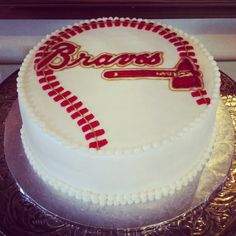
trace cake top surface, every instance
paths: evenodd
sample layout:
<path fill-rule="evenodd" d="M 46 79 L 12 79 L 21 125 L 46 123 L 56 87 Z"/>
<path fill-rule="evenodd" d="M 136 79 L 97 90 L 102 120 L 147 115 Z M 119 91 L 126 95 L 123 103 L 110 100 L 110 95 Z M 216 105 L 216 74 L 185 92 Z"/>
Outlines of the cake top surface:
<path fill-rule="evenodd" d="M 75 25 L 67 27 L 48 36 L 33 49 L 26 58 L 23 64 L 18 85 L 20 94 L 32 111 L 32 115 L 40 125 L 59 140 L 63 140 L 67 144 L 87 150 L 92 150 L 119 152 L 139 151 L 149 148 L 156 148 L 179 137 L 186 132 L 204 117 L 218 98 L 219 90 L 219 72 L 213 59 L 200 43 L 192 37 L 175 28 L 158 23 L 139 19 L 119 18 L 103 18 L 97 20 L 85 21 Z"/>

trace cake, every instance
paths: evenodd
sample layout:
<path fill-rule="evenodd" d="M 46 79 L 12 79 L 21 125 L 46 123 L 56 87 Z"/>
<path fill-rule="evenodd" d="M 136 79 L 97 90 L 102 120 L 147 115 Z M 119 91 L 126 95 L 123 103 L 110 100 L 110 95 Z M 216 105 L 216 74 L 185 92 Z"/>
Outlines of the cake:
<path fill-rule="evenodd" d="M 19 104 L 22 121 L 21 135 L 26 156 L 34 169 L 44 181 L 54 188 L 79 200 L 103 206 L 137 204 L 161 199 L 163 196 L 172 195 L 195 179 L 209 158 L 214 144 L 215 137 L 216 115 L 219 99 L 220 74 L 213 58 L 198 40 L 174 27 L 157 22 L 140 19 L 120 18 L 103 18 L 84 21 L 55 32 L 43 39 L 26 57 L 19 72 L 18 83 Z"/>

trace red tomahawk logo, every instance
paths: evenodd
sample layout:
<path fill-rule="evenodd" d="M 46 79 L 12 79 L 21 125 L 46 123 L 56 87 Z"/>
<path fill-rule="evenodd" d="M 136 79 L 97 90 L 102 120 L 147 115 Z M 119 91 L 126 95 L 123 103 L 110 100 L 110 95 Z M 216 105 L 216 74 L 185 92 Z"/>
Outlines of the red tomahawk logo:
<path fill-rule="evenodd" d="M 134 79 L 168 79 L 170 82 L 170 87 L 172 90 L 189 91 L 195 91 L 191 93 L 193 97 L 202 97 L 196 101 L 199 105 L 206 104 L 210 104 L 210 98 L 206 98 L 203 96 L 207 94 L 206 90 L 202 90 L 204 86 L 202 78 L 202 74 L 195 65 L 190 58 L 186 57 L 185 58 L 181 58 L 177 64 L 174 68 L 166 69 L 125 69 L 105 70 L 102 75 L 104 79 L 111 80 Z"/>
<path fill-rule="evenodd" d="M 102 77 L 108 80 L 131 79 L 170 79 L 170 88 L 174 90 L 193 90 L 202 89 L 204 85 L 203 84 L 201 72 L 195 66 L 190 58 L 186 57 L 185 58 L 181 58 L 175 67 L 170 69 L 128 69 L 120 70 L 122 69 L 110 70 L 105 70 Z"/>

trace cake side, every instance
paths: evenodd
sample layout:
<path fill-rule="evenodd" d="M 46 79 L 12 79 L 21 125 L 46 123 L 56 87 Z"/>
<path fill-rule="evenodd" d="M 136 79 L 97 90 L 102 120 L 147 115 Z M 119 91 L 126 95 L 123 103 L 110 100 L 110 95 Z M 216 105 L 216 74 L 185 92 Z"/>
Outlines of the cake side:
<path fill-rule="evenodd" d="M 190 169 L 185 165 L 180 166 L 181 172 L 173 174 L 174 169 L 171 169 L 171 163 L 169 163 L 169 168 L 165 168 L 166 172 L 159 173 L 159 175 L 152 176 L 150 175 L 160 171 L 161 162 L 157 162 L 154 158 L 148 169 L 150 172 L 148 174 L 149 179 L 149 183 L 142 180 L 142 174 L 148 175 L 147 173 L 135 172 L 135 179 L 132 179 L 133 170 L 137 171 L 138 168 L 134 168 L 134 161 L 136 165 L 141 164 L 134 159 L 133 166 L 132 166 L 127 162 L 126 168 L 120 169 L 120 163 L 117 165 L 117 161 L 113 162 L 113 169 L 104 174 L 104 169 L 99 173 L 91 172 L 99 165 L 104 164 L 108 169 L 110 162 L 108 165 L 103 159 L 103 162 L 95 162 L 87 163 L 88 165 L 81 164 L 82 162 L 77 160 L 77 163 L 71 163 L 69 170 L 65 163 L 59 163 L 60 168 L 63 166 L 69 173 L 63 173 L 62 169 L 57 168 L 55 173 L 52 167 L 52 163 L 43 163 L 39 157 L 33 152 L 30 142 L 24 132 L 24 127 L 22 130 L 22 139 L 27 157 L 34 169 L 44 181 L 57 190 L 83 201 L 101 205 L 119 205 L 139 203 L 143 203 L 164 198 L 175 193 L 191 183 L 195 178 L 200 175 L 202 169 L 211 156 L 213 145 L 215 142 L 215 132 L 217 133 L 216 127 L 218 126 L 218 132 L 223 129 L 222 123 L 225 129 L 228 127 L 221 119 L 222 115 L 222 108 L 219 108 L 218 114 L 218 122 L 222 122 L 216 124 L 215 129 L 207 148 L 201 154 L 197 163 L 192 164 Z M 84 185 L 79 181 L 81 177 L 89 179 L 89 175 L 92 175 L 91 180 L 97 184 L 92 188 L 96 190 L 87 189 L 88 184 Z M 133 190 L 132 187 L 137 180 L 139 182 L 138 187 L 142 189 L 138 191 Z M 103 189 L 104 184 L 110 186 L 110 192 Z M 126 183 L 121 185 L 122 191 L 117 191 L 118 187 L 124 181 Z M 83 165 L 81 169 L 75 168 L 73 171 L 73 166 L 79 166 Z M 162 181 L 155 181 L 151 178 L 162 179 Z M 178 156 L 173 153 L 172 158 L 176 158 Z M 120 176 L 115 177 L 118 171 Z M 100 179 L 98 174 L 103 175 Z M 127 187 L 126 182 L 131 185 Z M 168 179 L 170 183 L 165 183 Z M 216 139 L 216 143 L 220 141 Z M 47 157 L 49 161 L 50 156 Z M 72 178 L 69 178 L 70 174 Z M 107 178 L 106 180 L 102 179 Z"/>
<path fill-rule="evenodd" d="M 219 74 L 218 69 L 213 59 L 201 44 L 186 34 L 172 27 L 141 20 L 131 19 L 105 18 L 103 19 L 83 22 L 79 25 L 70 26 L 49 36 L 33 50 L 26 58 L 19 74 L 18 87 L 20 107 L 23 120 L 23 130 L 26 150 L 31 149 L 32 154 L 40 163 L 46 167 L 48 173 L 56 178 L 59 182 L 68 184 L 66 191 L 86 200 L 103 204 L 123 204 L 151 200 L 161 195 L 173 192 L 191 180 L 202 167 L 208 157 L 213 144 L 214 134 L 215 113 L 219 97 Z M 52 43 L 51 47 L 60 45 L 58 40 L 63 40 L 65 50 L 73 49 L 73 45 L 80 45 L 85 51 L 95 55 L 109 56 L 110 60 L 114 60 L 124 52 L 132 52 L 136 59 L 133 64 L 105 66 L 96 68 L 86 65 L 84 60 L 82 65 L 77 63 L 81 57 L 82 49 L 76 58 L 69 59 L 78 66 L 67 65 L 61 70 L 55 68 L 62 64 L 60 56 L 52 61 L 51 66 L 55 69 L 54 73 L 42 76 L 40 69 L 45 61 L 54 51 L 44 47 Z M 176 75 L 181 59 L 190 58 L 192 66 L 198 77 L 202 72 L 203 87 L 192 87 L 186 84 L 174 85 L 170 80 L 170 74 Z M 78 114 L 73 115 L 70 103 L 75 95 L 83 101 L 83 109 L 94 112 L 86 114 L 93 117 L 88 127 L 93 133 L 80 132 L 78 122 L 83 122 L 84 116 L 78 118 Z M 108 81 L 116 72 L 130 75 L 141 71 L 143 73 L 159 73 L 157 78 L 168 77 L 162 80 L 147 80 L 146 76 L 133 80 L 118 80 Z M 64 100 L 66 93 L 59 100 L 61 94 L 55 94 L 48 98 L 47 93 L 55 93 L 55 89 L 45 84 L 45 78 L 57 77 L 55 88 L 70 86 L 69 98 Z M 99 129 L 91 129 L 91 124 L 94 120 L 99 122 Z M 115 40 L 112 44 L 106 43 L 107 38 Z M 151 58 L 148 63 L 143 63 L 144 58 Z M 88 149 L 87 136 L 91 147 L 96 150 Z M 156 68 L 151 67 L 152 59 L 156 64 Z M 176 91 L 180 85 L 188 87 Z M 58 181 L 50 181 L 58 187 Z M 127 38 L 131 38 L 131 44 L 127 43 Z M 43 73 L 49 73 L 47 67 Z M 98 41 L 94 43 L 94 35 Z M 172 157 L 178 157 L 177 161 Z M 80 101 L 76 100 L 77 105 Z"/>
<path fill-rule="evenodd" d="M 107 223 L 108 218 L 112 227 L 115 223 L 119 227 L 133 227 L 143 225 L 147 225 L 168 219 L 180 214 L 189 208 L 189 202 L 192 198 L 192 193 L 195 197 L 194 190 L 195 190 L 194 183 L 198 183 L 198 176 L 202 175 L 201 170 L 193 179 L 193 181 L 189 182 L 187 185 L 182 187 L 179 191 L 177 190 L 171 195 L 161 195 L 160 199 L 153 201 L 148 201 L 145 203 L 134 204 L 130 205 L 110 206 L 103 206 L 98 215 L 94 217 L 93 208 L 98 209 L 97 205 L 90 202 L 85 203 L 80 200 L 74 199 L 75 195 L 70 195 L 73 197 L 68 197 L 68 192 L 63 193 L 59 191 L 58 195 L 74 203 L 80 209 L 86 209 L 87 212 L 91 213 L 91 218 L 95 219 L 99 222 L 104 221 Z M 216 141 L 213 150 L 211 159 L 215 164 L 218 163 L 218 159 L 222 160 L 231 160 L 234 145 L 233 132 L 232 122 L 226 108 L 221 104 L 217 112 L 217 130 Z M 206 182 L 206 179 L 201 181 L 201 187 Z M 208 162 L 206 167 L 209 168 L 209 164 L 213 165 Z M 206 192 L 210 191 L 202 191 L 201 195 Z M 40 168 L 36 164 L 35 169 Z M 203 200 L 207 197 L 204 194 Z M 212 172 L 208 168 L 207 172 Z M 204 166 L 204 172 L 207 170 Z M 218 126 L 219 122 L 223 123 Z M 97 212 L 95 209 L 95 216 Z M 196 206 L 195 204 L 191 206 Z"/>

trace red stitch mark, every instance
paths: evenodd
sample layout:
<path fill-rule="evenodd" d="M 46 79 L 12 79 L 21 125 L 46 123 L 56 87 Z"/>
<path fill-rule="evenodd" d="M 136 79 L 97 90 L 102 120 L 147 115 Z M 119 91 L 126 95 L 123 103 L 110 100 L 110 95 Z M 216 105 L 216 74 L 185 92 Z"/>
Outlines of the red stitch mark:
<path fill-rule="evenodd" d="M 71 97 L 66 100 L 62 102 L 61 103 L 62 108 L 63 107 L 73 103 L 74 102 L 78 99 L 77 96 L 73 96 Z"/>
<path fill-rule="evenodd" d="M 152 31 L 153 32 L 157 32 L 164 27 L 160 25 L 158 25 L 154 27 Z"/>
<path fill-rule="evenodd" d="M 174 46 L 178 47 L 179 46 L 187 45 L 190 44 L 186 41 L 181 41 L 174 43 Z"/>
<path fill-rule="evenodd" d="M 195 53 L 193 52 L 180 52 L 179 55 L 181 57 L 190 57 L 195 56 Z"/>
<path fill-rule="evenodd" d="M 146 32 L 147 31 L 151 30 L 154 25 L 154 24 L 155 23 L 151 22 L 147 24 L 145 28 Z"/>
<path fill-rule="evenodd" d="M 53 71 L 51 70 L 45 70 L 43 71 L 37 71 L 37 76 L 41 76 L 46 75 L 44 76 L 51 75 L 53 74 Z"/>
<path fill-rule="evenodd" d="M 112 27 L 112 22 L 113 24 L 112 20 L 108 19 L 107 18 L 106 23 L 107 27 Z"/>
<path fill-rule="evenodd" d="M 43 71 L 37 71 L 36 74 L 38 76 L 43 76 L 44 75 Z"/>
<path fill-rule="evenodd" d="M 124 27 L 127 27 L 129 25 L 130 21 L 129 19 L 125 19 L 122 23 Z"/>
<path fill-rule="evenodd" d="M 42 47 L 39 47 L 38 51 L 43 51 L 48 47 L 44 46 L 40 46 Z"/>
<path fill-rule="evenodd" d="M 106 132 L 102 129 L 98 130 L 97 130 L 93 132 L 91 132 L 85 135 L 86 140 L 90 140 L 89 139 L 98 137 L 104 134 Z"/>
<path fill-rule="evenodd" d="M 83 23 L 82 26 L 85 31 L 91 30 L 90 29 L 90 27 L 88 23 Z"/>
<path fill-rule="evenodd" d="M 178 41 L 184 41 L 183 37 L 177 36 L 179 37 L 176 37 Z"/>
<path fill-rule="evenodd" d="M 69 28 L 65 29 L 65 31 L 71 36 L 75 36 L 76 34 L 76 32 Z"/>
<path fill-rule="evenodd" d="M 98 23 L 98 24 L 100 28 L 104 28 L 105 26 L 105 22 L 103 20 L 99 20 Z"/>
<path fill-rule="evenodd" d="M 72 93 L 69 91 L 65 91 L 64 93 L 60 94 L 59 94 L 53 98 L 55 102 L 56 101 L 57 102 L 63 99 L 64 99 L 70 95 Z"/>
<path fill-rule="evenodd" d="M 71 28 L 73 29 L 78 33 L 82 33 L 83 31 L 84 30 L 80 27 L 76 25 L 75 25 Z"/>
<path fill-rule="evenodd" d="M 192 97 L 201 97 L 200 99 L 196 100 L 196 101 L 198 105 L 202 105 L 204 104 L 209 105 L 211 101 L 212 100 L 208 97 L 204 97 L 206 94 L 207 96 L 207 91 L 205 90 L 197 90 L 199 91 L 195 91 L 191 93 Z"/>
<path fill-rule="evenodd" d="M 120 19 L 115 19 L 114 24 L 117 28 L 119 25 L 120 27 L 121 23 Z"/>
<path fill-rule="evenodd" d="M 40 57 L 37 58 L 41 60 L 44 56 L 45 57 L 49 55 L 49 54 L 46 49 L 44 52 L 43 50 L 43 55 Z M 35 63 L 38 64 L 38 63 L 39 62 Z"/>
<path fill-rule="evenodd" d="M 84 104 L 80 101 L 78 102 L 73 104 L 66 109 L 68 113 L 69 113 L 74 110 L 78 109 Z"/>
<path fill-rule="evenodd" d="M 53 98 L 55 102 L 57 102 L 63 99 L 63 95 L 62 97 L 60 94 L 58 95 Z"/>
<path fill-rule="evenodd" d="M 197 97 L 202 96 L 207 94 L 207 91 L 205 90 L 198 90 L 196 91 L 195 91 L 191 93 L 192 97 Z"/>
<path fill-rule="evenodd" d="M 67 97 L 72 93 L 69 91 L 64 91 L 66 92 L 62 93 L 62 95 L 65 99 Z"/>
<path fill-rule="evenodd" d="M 135 28 L 137 24 L 137 20 L 132 20 L 130 26 L 130 27 Z"/>
<path fill-rule="evenodd" d="M 96 21 L 92 21 L 90 24 L 92 28 L 92 29 L 96 29 L 97 27 L 97 22 Z"/>
<path fill-rule="evenodd" d="M 63 40 L 61 37 L 57 36 L 52 36 L 49 38 L 56 42 L 62 42 Z"/>
<path fill-rule="evenodd" d="M 58 43 L 58 42 L 55 41 L 50 39 L 50 41 L 48 45 L 47 44 L 47 49 L 45 51 L 52 46 Z"/>
<path fill-rule="evenodd" d="M 45 75 L 49 75 L 53 74 L 53 70 L 45 70 L 44 73 Z"/>
<path fill-rule="evenodd" d="M 169 42 L 174 43 L 175 42 L 179 42 L 183 40 L 183 38 L 181 37 L 173 37 L 175 38 L 171 38 L 169 41 Z"/>
<path fill-rule="evenodd" d="M 92 114 L 90 114 L 86 116 L 78 121 L 77 124 L 80 126 L 85 124 L 93 119 L 94 119 L 94 115 Z"/>
<path fill-rule="evenodd" d="M 138 25 L 138 29 L 142 29 L 146 26 L 146 22 L 145 21 L 141 21 Z"/>
<path fill-rule="evenodd" d="M 63 87 L 59 87 L 49 92 L 48 95 L 51 96 L 49 97 L 54 96 L 62 92 L 64 89 Z"/>
<path fill-rule="evenodd" d="M 201 98 L 196 101 L 198 105 L 199 105 L 208 104 L 206 105 L 210 104 L 211 101 L 210 98 L 206 97 L 208 98 L 203 97 L 205 98 Z"/>
<path fill-rule="evenodd" d="M 49 76 L 47 77 L 46 77 L 39 79 L 39 83 L 44 83 L 48 81 L 49 82 L 57 79 L 56 78 L 55 76 Z"/>
<path fill-rule="evenodd" d="M 167 34 L 170 30 L 171 29 L 166 28 L 158 33 L 160 34 L 158 35 L 163 35 Z"/>
<path fill-rule="evenodd" d="M 104 140 L 100 140 L 98 141 L 92 142 L 89 144 L 89 148 L 97 148 L 97 146 L 100 148 L 106 145 L 108 142 L 106 139 L 102 139 Z"/>
<path fill-rule="evenodd" d="M 169 41 L 169 42 L 173 44 L 173 43 L 178 41 L 176 37 L 172 37 L 174 38 L 170 38 Z"/>
<path fill-rule="evenodd" d="M 174 37 L 177 35 L 175 32 L 172 32 L 163 36 L 165 37 L 163 38 L 168 39 Z"/>
<path fill-rule="evenodd" d="M 59 85 L 60 85 L 59 81 L 54 81 L 56 82 L 49 83 L 43 86 L 42 89 L 45 90 L 51 89 Z"/>
<path fill-rule="evenodd" d="M 90 123 L 83 126 L 82 129 L 83 132 L 87 132 L 88 130 L 92 130 L 92 128 L 95 128 L 101 124 L 96 120 L 97 121 L 94 121 Z"/>
<path fill-rule="evenodd" d="M 71 36 L 66 33 L 66 32 L 59 32 L 59 35 L 64 38 L 67 39 L 71 38 L 69 37 Z"/>
<path fill-rule="evenodd" d="M 195 49 L 191 46 L 179 46 L 181 47 L 177 47 L 177 51 L 185 51 L 191 50 Z"/>
<path fill-rule="evenodd" d="M 86 108 L 82 108 L 81 110 L 74 112 L 71 116 L 72 119 L 75 119 L 81 116 L 82 116 L 88 112 L 88 109 Z"/>

